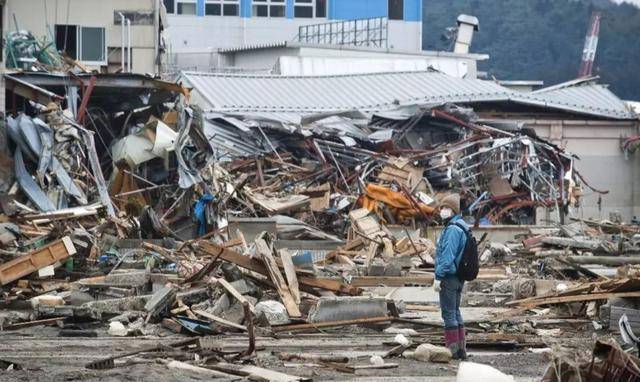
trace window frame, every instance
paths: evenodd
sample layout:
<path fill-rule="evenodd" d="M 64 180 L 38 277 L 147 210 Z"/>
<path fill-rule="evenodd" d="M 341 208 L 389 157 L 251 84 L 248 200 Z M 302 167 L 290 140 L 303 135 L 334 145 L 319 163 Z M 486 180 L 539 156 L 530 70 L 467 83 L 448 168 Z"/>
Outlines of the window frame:
<path fill-rule="evenodd" d="M 286 12 L 286 0 L 252 0 L 252 17 L 269 18 L 278 18 L 278 19 L 287 17 Z M 282 16 L 271 16 L 271 7 L 282 7 L 283 12 Z M 267 10 L 267 16 L 258 16 L 257 12 L 255 12 L 256 8 L 260 6 L 264 6 Z"/>
<path fill-rule="evenodd" d="M 173 15 L 177 15 L 177 13 L 176 0 L 169 0 L 168 2 L 172 3 L 173 5 L 173 12 L 169 12 L 165 4 L 165 1 L 163 0 L 163 5 L 165 6 L 165 10 L 167 14 Z"/>
<path fill-rule="evenodd" d="M 387 0 L 387 5 L 388 9 L 387 10 L 387 14 L 388 20 L 399 21 L 404 21 L 405 16 L 404 11 L 404 0 L 391 0 Z M 399 18 L 395 17 L 395 12 L 394 14 L 394 18 L 390 17 L 392 16 L 392 11 L 391 13 L 392 7 L 392 3 L 395 1 L 399 1 L 400 3 L 399 14 L 402 16 Z"/>
<path fill-rule="evenodd" d="M 75 59 L 79 61 L 83 64 L 91 66 L 104 66 L 108 65 L 108 59 L 107 32 L 106 27 L 100 26 L 95 26 L 72 24 L 68 24 L 68 26 L 74 26 L 76 29 L 76 55 Z M 82 32 L 84 28 L 99 29 L 102 31 L 102 55 L 103 59 L 102 61 L 84 60 L 83 57 L 83 51 L 82 46 L 83 38 L 83 34 Z M 65 24 L 55 24 L 54 29 L 55 30 L 57 26 L 65 26 Z"/>
<path fill-rule="evenodd" d="M 318 16 L 318 8 L 319 4 L 318 0 L 313 0 L 314 4 L 314 18 L 321 18 L 326 19 L 328 18 L 327 13 L 328 15 L 328 4 L 329 0 L 323 0 L 324 4 L 324 15 L 322 16 Z"/>
<path fill-rule="evenodd" d="M 174 6 L 175 11 L 175 15 L 182 16 L 197 16 L 198 14 L 198 7 L 197 0 L 173 0 L 175 1 Z M 192 14 L 179 13 L 179 4 L 194 4 L 194 9 L 196 11 Z"/>
<path fill-rule="evenodd" d="M 79 59 L 82 63 L 89 65 L 99 66 L 108 65 L 108 56 L 106 28 L 104 27 L 99 27 L 87 26 L 77 25 L 77 40 L 78 48 L 77 48 Z M 102 53 L 103 61 L 90 61 L 84 60 L 83 55 L 83 47 L 82 49 L 83 41 L 83 33 L 82 33 L 85 28 L 100 29 L 102 32 L 102 42 L 103 46 Z"/>
<path fill-rule="evenodd" d="M 205 5 L 204 16 L 218 16 L 235 17 L 239 17 L 240 15 L 240 0 L 205 0 Z M 206 13 L 206 5 L 208 4 L 216 4 L 220 5 L 220 14 L 213 15 L 209 14 Z M 227 15 L 224 12 L 224 6 L 227 5 L 236 5 L 237 9 L 237 14 Z"/>
<path fill-rule="evenodd" d="M 293 0 L 294 18 L 307 19 L 312 19 L 316 18 L 316 0 L 302 1 L 304 0 Z M 311 8 L 312 12 L 311 13 L 311 17 L 300 17 L 295 15 L 296 13 L 296 8 Z"/>

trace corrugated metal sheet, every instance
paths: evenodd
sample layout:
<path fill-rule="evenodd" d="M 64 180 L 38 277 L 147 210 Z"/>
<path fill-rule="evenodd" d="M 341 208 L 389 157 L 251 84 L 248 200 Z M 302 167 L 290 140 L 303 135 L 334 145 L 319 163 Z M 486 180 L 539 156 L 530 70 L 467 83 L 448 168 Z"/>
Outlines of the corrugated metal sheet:
<path fill-rule="evenodd" d="M 272 112 L 285 113 L 290 112 L 303 114 L 354 109 L 368 111 L 388 110 L 401 105 L 449 102 L 475 102 L 487 100 L 506 100 L 511 93 L 509 90 L 493 82 L 474 79 L 461 79 L 434 72 L 401 72 L 351 75 L 315 76 L 236 75 L 209 73 L 183 72 L 182 76 L 209 104 L 210 110 L 233 112 Z"/>
<path fill-rule="evenodd" d="M 593 83 L 586 83 L 563 87 L 557 85 L 549 89 L 541 89 L 537 91 L 529 93 L 520 93 L 513 100 L 517 102 L 553 108 L 584 114 L 588 114 L 617 119 L 634 119 L 636 117 L 632 110 L 626 106 L 624 102 L 608 89 L 606 86 Z"/>
<path fill-rule="evenodd" d="M 399 106 L 450 103 L 505 102 L 510 101 L 535 106 L 552 108 L 569 112 L 614 119 L 635 119 L 636 117 L 619 98 L 602 85 L 572 83 L 567 86 L 556 86 L 529 93 L 514 92 L 491 81 L 458 78 L 431 71 L 403 72 L 322 76 L 245 75 L 212 73 L 184 72 L 180 75 L 199 95 L 209 105 L 200 105 L 209 111 L 232 113 L 300 114 L 298 115 L 349 110 L 376 112 L 392 110 Z"/>

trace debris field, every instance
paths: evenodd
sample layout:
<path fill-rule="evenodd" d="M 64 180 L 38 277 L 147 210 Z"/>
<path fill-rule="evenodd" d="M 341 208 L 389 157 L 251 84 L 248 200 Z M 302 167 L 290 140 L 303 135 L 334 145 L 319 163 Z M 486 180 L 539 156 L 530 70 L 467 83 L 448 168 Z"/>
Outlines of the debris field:
<path fill-rule="evenodd" d="M 167 380 L 248 380 L 291 381 L 314 380 L 473 380 L 481 373 L 491 380 L 634 381 L 640 379 L 636 332 L 640 329 L 639 282 L 640 226 L 623 222 L 614 214 L 606 221 L 573 218 L 565 212 L 578 203 L 588 184 L 574 167 L 574 155 L 525 131 L 514 132 L 479 123 L 473 109 L 452 104 L 405 107 L 378 113 L 348 112 L 306 115 L 299 124 L 257 113 L 221 114 L 202 111 L 181 84 L 135 74 L 98 74 L 84 71 L 81 64 L 49 52 L 34 70 L 19 70 L 4 77 L 15 98 L 5 126 L 10 151 L 0 154 L 0 283 L 3 287 L 0 314 L 0 380 Z M 443 341 L 438 295 L 431 287 L 440 221 L 435 212 L 441 198 L 459 193 L 465 217 L 479 243 L 481 262 L 479 278 L 466 284 L 462 303 L 471 362 L 454 362 Z M 12 54 L 24 55 L 40 47 L 27 35 L 14 35 L 10 42 Z M 563 224 L 534 225 L 537 208 L 551 209 Z M 495 239 L 489 229 L 514 224 L 520 230 L 508 240 Z"/>

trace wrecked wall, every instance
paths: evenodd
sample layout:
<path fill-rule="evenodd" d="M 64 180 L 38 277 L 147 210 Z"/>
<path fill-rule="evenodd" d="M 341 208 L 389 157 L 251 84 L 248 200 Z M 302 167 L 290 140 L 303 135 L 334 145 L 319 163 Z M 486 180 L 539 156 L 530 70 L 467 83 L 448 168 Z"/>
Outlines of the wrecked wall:
<path fill-rule="evenodd" d="M 599 195 L 585 187 L 582 202 L 582 206 L 575 215 L 586 218 L 609 219 L 609 212 L 619 211 L 625 221 L 629 221 L 634 216 L 640 215 L 640 158 L 636 155 L 631 155 L 627 160 L 621 148 L 622 139 L 638 134 L 639 125 L 637 121 L 553 120 L 530 120 L 525 122 L 526 126 L 534 128 L 539 136 L 563 147 L 578 156 L 580 160 L 576 161 L 576 167 L 593 187 L 602 190 L 608 190 L 609 193 L 601 196 L 601 204 L 599 205 Z"/>
<path fill-rule="evenodd" d="M 115 22 L 114 11 L 141 11 L 147 13 L 154 10 L 155 1 L 145 0 L 111 0 L 107 1 L 93 0 L 77 0 L 59 1 L 35 0 L 7 0 L 3 17 L 3 23 L 7 29 L 14 30 L 15 26 L 13 19 L 14 14 L 20 30 L 30 30 L 38 39 L 47 36 L 48 40 L 53 40 L 56 25 L 75 25 L 87 27 L 104 27 L 107 50 L 107 59 L 111 70 L 118 69 L 121 61 L 121 24 Z M 132 71 L 138 73 L 156 73 L 154 60 L 156 43 L 155 35 L 156 25 L 145 22 L 133 21 L 131 27 L 132 63 Z M 90 68 L 95 69 L 100 68 L 100 64 L 86 64 Z"/>

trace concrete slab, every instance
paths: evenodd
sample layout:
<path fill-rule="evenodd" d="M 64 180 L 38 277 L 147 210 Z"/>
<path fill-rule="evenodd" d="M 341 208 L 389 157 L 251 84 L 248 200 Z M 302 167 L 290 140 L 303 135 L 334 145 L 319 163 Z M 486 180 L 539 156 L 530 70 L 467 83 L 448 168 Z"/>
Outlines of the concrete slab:
<path fill-rule="evenodd" d="M 388 315 L 387 300 L 383 298 L 361 297 L 321 297 L 313 312 L 309 314 L 309 322 L 319 322 L 336 321 L 385 316 Z"/>

